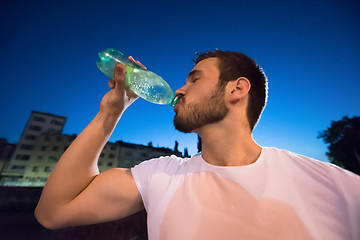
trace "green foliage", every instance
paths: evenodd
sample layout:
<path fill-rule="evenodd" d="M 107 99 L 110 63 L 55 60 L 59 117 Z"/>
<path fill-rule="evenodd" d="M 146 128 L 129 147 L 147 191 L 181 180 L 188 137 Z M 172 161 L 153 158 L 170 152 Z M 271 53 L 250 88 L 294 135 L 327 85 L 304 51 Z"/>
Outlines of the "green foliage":
<path fill-rule="evenodd" d="M 201 152 L 202 150 L 202 141 L 200 136 L 198 134 L 198 143 L 197 144 L 198 152 Z"/>
<path fill-rule="evenodd" d="M 330 127 L 319 134 L 318 138 L 322 138 L 325 143 L 329 145 L 327 155 L 330 161 L 331 162 L 341 167 L 351 171 L 355 173 L 360 174 L 360 117 L 356 116 L 352 118 L 345 117 L 341 120 L 332 122 Z"/>

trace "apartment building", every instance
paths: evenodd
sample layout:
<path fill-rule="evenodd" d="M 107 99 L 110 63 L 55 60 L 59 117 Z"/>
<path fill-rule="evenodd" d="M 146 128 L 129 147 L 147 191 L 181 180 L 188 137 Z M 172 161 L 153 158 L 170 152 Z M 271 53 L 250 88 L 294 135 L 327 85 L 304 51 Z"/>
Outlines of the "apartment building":
<path fill-rule="evenodd" d="M 0 138 L 0 176 L 4 169 L 8 167 L 9 163 L 15 149 L 16 145 L 16 144 L 9 143 L 6 139 Z"/>
<path fill-rule="evenodd" d="M 21 136 L 8 165 L 3 171 L 2 174 L 1 183 L 5 182 L 9 185 L 18 185 L 18 183 L 23 177 L 27 166 L 31 156 L 35 148 L 35 145 L 40 134 L 45 133 L 61 133 L 66 120 L 67 118 L 51 114 L 33 111 L 23 131 Z"/>
<path fill-rule="evenodd" d="M 51 132 L 49 133 L 43 133 L 38 136 L 37 141 L 34 146 L 34 148 L 25 168 L 24 174 L 22 178 L 18 180 L 17 185 L 26 186 L 43 186 L 52 170 L 59 159 L 64 152 L 69 146 L 76 137 L 76 135 L 66 135 L 61 133 Z"/>

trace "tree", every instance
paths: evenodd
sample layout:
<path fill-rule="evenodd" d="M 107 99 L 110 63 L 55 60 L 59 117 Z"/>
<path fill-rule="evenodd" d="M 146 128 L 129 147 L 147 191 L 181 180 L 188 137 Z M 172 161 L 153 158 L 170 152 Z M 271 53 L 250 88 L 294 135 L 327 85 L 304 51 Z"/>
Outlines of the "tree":
<path fill-rule="evenodd" d="M 178 148 L 179 144 L 178 141 L 175 141 L 174 152 L 179 152 Z"/>
<path fill-rule="evenodd" d="M 200 136 L 198 134 L 198 143 L 197 144 L 198 152 L 201 152 L 202 150 L 202 140 Z"/>
<path fill-rule="evenodd" d="M 184 148 L 184 157 L 189 157 L 188 150 L 188 148 Z"/>
<path fill-rule="evenodd" d="M 332 122 L 330 127 L 319 134 L 318 138 L 322 138 L 325 143 L 329 144 L 328 149 L 327 155 L 331 163 L 333 163 L 341 167 L 351 171 L 357 174 L 360 174 L 360 117 L 354 116 L 356 117 L 350 118 L 344 116 L 342 120 Z"/>

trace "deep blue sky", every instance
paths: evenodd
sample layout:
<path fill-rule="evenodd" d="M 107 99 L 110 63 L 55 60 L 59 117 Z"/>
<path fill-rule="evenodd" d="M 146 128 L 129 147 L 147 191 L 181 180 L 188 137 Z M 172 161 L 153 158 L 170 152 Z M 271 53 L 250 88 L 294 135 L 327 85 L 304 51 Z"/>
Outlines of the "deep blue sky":
<path fill-rule="evenodd" d="M 216 49 L 240 51 L 255 59 L 263 68 L 269 79 L 269 97 L 267 107 L 254 133 L 254 139 L 261 145 L 283 148 L 321 160 L 325 160 L 326 145 L 317 137 L 319 132 L 330 126 L 331 121 L 340 119 L 345 115 L 352 116 L 359 115 L 360 35 L 360 0 L 328 0 L 282 1 L 278 0 L 222 1 L 133 0 L 125 1 L 38 1 L 0 0 L 0 110 L 0 136 L 13 143 L 17 142 L 32 110 L 46 112 L 67 117 L 64 134 L 80 133 L 97 113 L 100 100 L 108 90 L 107 79 L 96 67 L 97 51 L 111 47 L 116 48 L 140 61 L 150 69 L 163 77 L 174 90 L 182 86 L 188 73 L 193 68 L 192 59 L 196 52 Z M 180 141 L 179 149 L 189 148 L 191 155 L 197 152 L 197 138 L 195 134 L 186 135 L 175 131 L 172 122 L 174 114 L 171 107 L 152 104 L 140 99 L 124 114 L 110 141 L 120 140 L 142 144 L 152 141 L 154 146 L 163 146 L 173 148 L 175 140 Z"/>

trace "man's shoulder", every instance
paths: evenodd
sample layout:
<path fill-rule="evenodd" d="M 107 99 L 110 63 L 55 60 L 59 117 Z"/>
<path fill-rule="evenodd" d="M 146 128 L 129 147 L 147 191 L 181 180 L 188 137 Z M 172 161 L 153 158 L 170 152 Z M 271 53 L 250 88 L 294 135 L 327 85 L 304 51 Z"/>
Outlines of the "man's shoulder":
<path fill-rule="evenodd" d="M 327 167 L 337 167 L 337 166 L 328 162 L 324 162 L 304 155 L 287 150 L 274 147 L 263 147 L 264 151 L 264 157 L 269 158 L 276 159 L 280 161 L 289 161 L 289 160 L 297 162 L 304 164 L 313 164 L 322 166 Z"/>
<path fill-rule="evenodd" d="M 271 158 L 271 161 L 277 161 L 278 164 L 283 165 L 289 168 L 295 168 L 305 173 L 310 174 L 316 174 L 316 175 L 320 174 L 325 177 L 329 177 L 330 178 L 335 176 L 335 175 L 341 178 L 346 177 L 344 178 L 351 177 L 360 180 L 360 176 L 329 162 L 325 162 L 290 151 L 276 148 L 272 147 L 265 147 L 265 158 Z"/>

